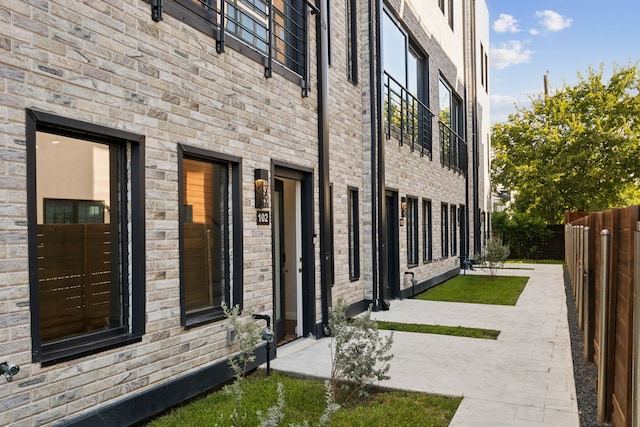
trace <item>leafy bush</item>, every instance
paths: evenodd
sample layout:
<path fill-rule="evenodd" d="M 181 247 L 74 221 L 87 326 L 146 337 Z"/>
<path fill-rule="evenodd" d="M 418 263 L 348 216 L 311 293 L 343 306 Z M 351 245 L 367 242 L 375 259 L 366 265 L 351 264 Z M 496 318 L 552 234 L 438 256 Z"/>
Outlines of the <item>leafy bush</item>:
<path fill-rule="evenodd" d="M 492 231 L 499 236 L 504 244 L 508 245 L 514 252 L 515 257 L 522 259 L 532 259 L 536 257 L 538 245 L 549 239 L 553 233 L 549 230 L 543 220 L 522 212 L 494 212 L 492 215 Z"/>
<path fill-rule="evenodd" d="M 334 338 L 331 344 L 332 362 L 330 383 L 336 400 L 343 404 L 354 396 L 366 396 L 368 388 L 374 380 L 381 380 L 388 379 L 389 363 L 393 356 L 390 352 L 393 341 L 393 333 L 385 338 L 381 337 L 375 320 L 371 319 L 371 307 L 362 315 L 347 320 L 346 314 L 347 306 L 341 299 L 330 311 L 328 332 Z"/>
<path fill-rule="evenodd" d="M 489 270 L 490 276 L 493 277 L 497 274 L 497 269 L 501 268 L 504 264 L 510 253 L 510 248 L 507 246 L 502 244 L 499 239 L 492 237 L 487 242 L 485 248 L 483 257 L 485 265 Z"/>

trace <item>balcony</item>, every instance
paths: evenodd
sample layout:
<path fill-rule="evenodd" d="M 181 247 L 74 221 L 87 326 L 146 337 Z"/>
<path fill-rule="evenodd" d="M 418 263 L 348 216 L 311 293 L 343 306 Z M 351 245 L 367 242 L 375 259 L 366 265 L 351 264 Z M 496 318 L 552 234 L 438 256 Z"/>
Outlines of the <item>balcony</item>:
<path fill-rule="evenodd" d="M 467 170 L 467 145 L 464 139 L 451 129 L 451 128 L 441 121 L 439 121 L 441 158 L 441 164 L 449 169 L 466 176 Z"/>
<path fill-rule="evenodd" d="M 412 151 L 417 150 L 423 155 L 428 155 L 431 159 L 432 153 L 433 123 L 434 115 L 425 104 L 413 95 L 401 84 L 386 72 L 384 72 L 384 127 L 387 140 L 393 137 L 399 140 L 400 145 L 408 144 Z"/>

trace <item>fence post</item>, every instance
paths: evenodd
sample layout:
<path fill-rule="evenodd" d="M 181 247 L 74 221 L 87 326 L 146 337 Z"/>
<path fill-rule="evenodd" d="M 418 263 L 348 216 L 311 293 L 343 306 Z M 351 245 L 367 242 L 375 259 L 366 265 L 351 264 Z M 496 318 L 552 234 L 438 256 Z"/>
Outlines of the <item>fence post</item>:
<path fill-rule="evenodd" d="M 633 286 L 633 327 L 632 331 L 633 337 L 632 383 L 632 426 L 638 426 L 640 421 L 640 408 L 639 395 L 640 393 L 638 381 L 640 380 L 640 337 L 637 335 L 640 334 L 640 220 L 636 225 L 636 229 L 634 235 Z"/>
<path fill-rule="evenodd" d="M 584 360 L 588 362 L 591 360 L 591 329 L 592 329 L 591 325 L 593 321 L 589 308 L 591 299 L 595 297 L 590 292 L 589 274 L 590 262 L 589 256 L 590 238 L 589 232 L 591 227 L 585 226 L 583 231 L 584 235 L 583 278 L 583 320 L 584 342 Z"/>
<path fill-rule="evenodd" d="M 584 231 L 583 233 L 584 226 L 581 225 L 576 228 L 578 244 L 577 247 L 577 255 L 576 282 L 577 292 L 576 305 L 578 313 L 578 325 L 581 330 L 583 327 L 583 320 L 584 316 L 583 301 L 584 296 L 583 291 L 583 272 L 584 244 Z"/>
<path fill-rule="evenodd" d="M 609 377 L 608 376 L 608 343 L 609 315 L 608 311 L 609 307 L 609 282 L 610 272 L 609 270 L 611 231 L 606 228 L 600 232 L 601 242 L 600 273 L 599 329 L 599 355 L 597 401 L 597 423 L 604 424 L 608 421 L 609 415 L 607 404 L 608 398 L 607 394 Z"/>

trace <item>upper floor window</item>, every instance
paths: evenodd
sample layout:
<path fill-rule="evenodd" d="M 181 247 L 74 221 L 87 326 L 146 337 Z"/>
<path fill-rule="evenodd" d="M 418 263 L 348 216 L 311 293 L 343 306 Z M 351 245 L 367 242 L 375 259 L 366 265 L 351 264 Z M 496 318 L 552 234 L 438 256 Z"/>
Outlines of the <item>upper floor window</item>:
<path fill-rule="evenodd" d="M 481 84 L 488 94 L 489 79 L 488 74 L 489 74 L 488 65 L 488 55 L 484 48 L 484 46 L 481 42 L 480 46 L 481 54 L 480 52 Z"/>
<path fill-rule="evenodd" d="M 462 102 L 460 98 L 455 95 L 449 84 L 441 78 L 439 82 L 439 117 L 441 160 L 442 165 L 454 170 L 462 174 L 466 173 L 466 166 L 467 150 L 466 143 L 464 139 L 464 116 Z"/>
<path fill-rule="evenodd" d="M 82 356 L 140 339 L 144 329 L 144 274 L 143 153 L 142 136 L 31 110 L 27 110 L 28 200 L 30 284 L 33 360 L 47 364 Z"/>
<path fill-rule="evenodd" d="M 241 267 L 231 263 L 232 259 L 241 258 L 241 242 L 238 238 L 241 218 L 238 193 L 239 165 L 226 159 L 217 158 L 207 151 L 189 147 L 180 146 L 180 203 L 182 210 L 180 217 L 180 237 L 182 324 L 188 326 L 224 317 L 222 303 L 230 307 L 240 303 Z"/>
<path fill-rule="evenodd" d="M 308 6 L 304 0 L 275 0 L 271 2 L 264 0 L 166 0 L 163 7 L 166 12 L 184 21 L 207 34 L 212 34 L 217 41 L 217 51 L 222 52 L 227 45 L 242 52 L 246 55 L 265 65 L 265 73 L 268 77 L 274 71 L 296 81 L 303 80 L 306 89 L 308 76 L 307 69 L 307 14 Z"/>
<path fill-rule="evenodd" d="M 430 154 L 432 147 L 432 114 L 428 108 L 428 70 L 426 58 L 412 42 L 406 32 L 394 18 L 385 10 L 382 21 L 382 41 L 384 76 L 384 114 L 387 138 L 395 137 L 399 139 L 400 144 L 409 143 L 411 148 L 420 150 L 424 154 Z"/>
<path fill-rule="evenodd" d="M 358 83 L 358 67 L 357 32 L 358 28 L 357 23 L 357 0 L 345 0 L 346 4 L 346 17 L 345 15 L 346 26 L 347 72 L 347 76 L 350 81 L 354 83 Z"/>

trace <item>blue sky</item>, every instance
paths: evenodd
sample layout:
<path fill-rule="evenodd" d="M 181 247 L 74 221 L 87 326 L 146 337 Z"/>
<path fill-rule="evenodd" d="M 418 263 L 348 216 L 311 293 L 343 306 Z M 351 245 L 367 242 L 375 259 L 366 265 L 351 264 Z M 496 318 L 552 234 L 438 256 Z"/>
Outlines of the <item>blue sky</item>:
<path fill-rule="evenodd" d="M 543 75 L 548 74 L 550 92 L 565 85 L 574 85 L 578 80 L 578 72 L 585 74 L 590 65 L 597 69 L 603 64 L 605 80 L 609 78 L 614 64 L 623 65 L 634 64 L 640 60 L 640 0 L 611 0 L 606 2 L 591 0 L 486 0 L 490 18 L 490 86 L 492 123 L 506 121 L 509 114 L 515 112 L 514 103 L 521 107 L 530 108 L 530 96 L 536 97 L 543 92 Z"/>

